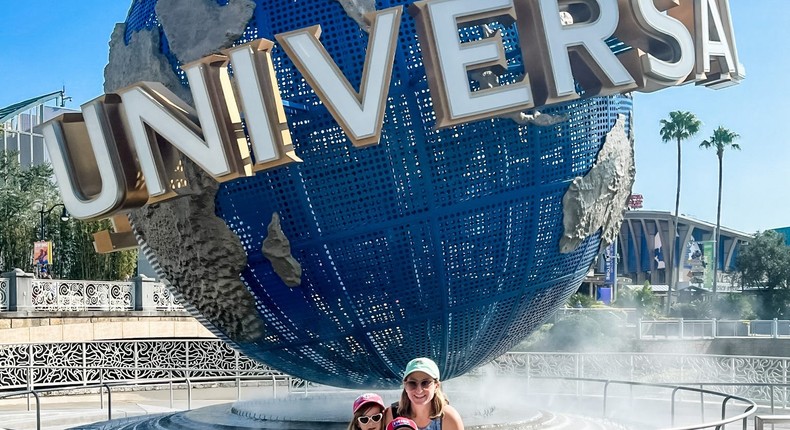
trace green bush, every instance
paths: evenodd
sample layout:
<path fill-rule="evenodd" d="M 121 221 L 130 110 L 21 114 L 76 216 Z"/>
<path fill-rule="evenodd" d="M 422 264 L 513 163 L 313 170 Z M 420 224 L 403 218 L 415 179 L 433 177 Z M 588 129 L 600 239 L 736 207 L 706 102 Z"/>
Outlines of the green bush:
<path fill-rule="evenodd" d="M 754 309 L 754 297 L 742 294 L 720 294 L 718 299 L 714 303 L 714 317 L 720 319 L 741 320 L 756 319 L 757 315 Z"/>
<path fill-rule="evenodd" d="M 593 307 L 598 303 L 593 298 L 586 294 L 580 293 L 575 293 L 569 297 L 566 303 L 566 307 L 577 308 L 581 307 L 584 308 L 589 308 Z"/>
<path fill-rule="evenodd" d="M 696 300 L 688 303 L 677 303 L 672 306 L 670 313 L 670 317 L 696 320 L 705 319 L 713 319 L 713 307 L 712 302 Z"/>
<path fill-rule="evenodd" d="M 634 308 L 642 317 L 653 318 L 660 316 L 659 303 L 658 299 L 653 292 L 649 284 L 647 282 L 643 287 L 635 290 L 624 288 L 620 289 L 618 293 L 617 299 L 612 305 L 616 307 L 625 308 Z"/>

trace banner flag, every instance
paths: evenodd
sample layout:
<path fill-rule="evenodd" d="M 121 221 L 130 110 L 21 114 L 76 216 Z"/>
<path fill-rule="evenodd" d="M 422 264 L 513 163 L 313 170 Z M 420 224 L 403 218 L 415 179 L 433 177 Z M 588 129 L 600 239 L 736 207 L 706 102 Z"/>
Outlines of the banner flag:
<path fill-rule="evenodd" d="M 704 281 L 704 261 L 702 255 L 702 251 L 699 243 L 692 239 L 687 243 L 686 256 L 684 267 L 687 270 L 681 271 L 680 281 L 693 283 L 696 284 L 702 284 Z"/>
<path fill-rule="evenodd" d="M 703 244 L 703 255 L 704 277 L 704 281 L 703 285 L 705 289 L 712 290 L 713 286 L 713 254 L 715 242 L 713 241 L 704 241 Z"/>
<path fill-rule="evenodd" d="M 604 254 L 605 260 L 605 276 L 604 285 L 614 285 L 615 283 L 617 269 L 616 260 L 616 254 L 615 243 L 611 243 L 606 249 Z"/>
<path fill-rule="evenodd" d="M 693 239 L 688 242 L 687 246 L 685 268 L 691 268 L 700 261 L 702 254 L 698 243 Z"/>
<path fill-rule="evenodd" d="M 53 260 L 52 247 L 52 242 L 46 241 L 35 241 L 33 249 L 33 264 L 38 274 L 44 274 L 48 273 L 51 264 Z"/>
<path fill-rule="evenodd" d="M 663 255 L 662 248 L 662 242 L 660 236 L 660 232 L 657 231 L 654 237 L 654 247 L 655 255 L 654 259 L 656 262 L 656 269 L 664 269 L 666 268 Z"/>

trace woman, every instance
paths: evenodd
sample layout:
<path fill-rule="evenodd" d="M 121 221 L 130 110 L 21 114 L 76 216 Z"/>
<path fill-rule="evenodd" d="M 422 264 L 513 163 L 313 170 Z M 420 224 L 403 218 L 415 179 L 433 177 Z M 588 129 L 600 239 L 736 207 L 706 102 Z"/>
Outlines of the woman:
<path fill-rule="evenodd" d="M 378 394 L 372 393 L 365 393 L 356 398 L 353 404 L 353 418 L 349 424 L 348 430 L 382 430 L 383 419 L 385 406 L 383 400 Z"/>
<path fill-rule="evenodd" d="M 404 417 L 409 418 L 415 422 L 419 430 L 463 430 L 464 426 L 461 418 L 456 409 L 449 405 L 445 396 L 441 389 L 440 375 L 438 367 L 432 360 L 423 357 L 414 359 L 407 364 L 404 374 L 403 383 L 404 388 L 399 402 L 386 409 L 385 414 L 387 425 L 397 417 Z"/>

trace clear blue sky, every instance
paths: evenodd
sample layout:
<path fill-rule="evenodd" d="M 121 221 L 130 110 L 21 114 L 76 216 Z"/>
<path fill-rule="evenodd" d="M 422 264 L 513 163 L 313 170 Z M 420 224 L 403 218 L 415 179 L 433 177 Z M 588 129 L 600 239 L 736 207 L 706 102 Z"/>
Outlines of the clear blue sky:
<path fill-rule="evenodd" d="M 709 137 L 717 126 L 722 125 L 739 134 L 742 151 L 725 152 L 722 225 L 747 232 L 790 226 L 790 118 L 790 87 L 786 72 L 790 67 L 786 44 L 790 41 L 790 27 L 780 19 L 770 18 L 790 16 L 790 0 L 730 0 L 741 62 L 746 66 L 747 78 L 740 85 L 720 91 L 690 85 L 635 96 L 635 118 L 637 179 L 633 191 L 644 195 L 644 209 L 674 211 L 676 159 L 675 145 L 662 143 L 659 134 L 659 120 L 675 110 L 692 111 L 704 122 L 700 135 L 685 143 L 683 153 L 683 174 L 680 212 L 710 222 L 716 222 L 717 163 L 715 153 L 698 149 L 699 142 Z M 4 24 L 0 26 L 0 45 L 3 53 L 0 70 L 0 107 L 65 87 L 73 101 L 68 106 L 73 108 L 102 94 L 103 70 L 108 58 L 108 42 L 115 23 L 124 21 L 131 0 L 27 0 L 0 11 Z"/>

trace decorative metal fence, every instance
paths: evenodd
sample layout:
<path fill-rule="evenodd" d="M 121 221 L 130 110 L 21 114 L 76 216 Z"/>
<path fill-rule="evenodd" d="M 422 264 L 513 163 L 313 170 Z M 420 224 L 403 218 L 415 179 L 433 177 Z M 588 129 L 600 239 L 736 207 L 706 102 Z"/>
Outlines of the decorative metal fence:
<path fill-rule="evenodd" d="M 555 313 L 553 319 L 555 323 L 563 319 L 581 315 L 596 319 L 606 318 L 606 323 L 626 329 L 633 329 L 637 338 L 645 340 L 670 338 L 675 339 L 695 339 L 725 337 L 790 337 L 790 320 L 739 320 L 703 319 L 695 320 L 682 318 L 653 320 L 642 320 L 634 308 L 562 308 Z"/>
<path fill-rule="evenodd" d="M 142 288 L 140 284 L 133 282 L 119 282 L 76 280 L 66 280 L 32 279 L 30 283 L 31 310 L 39 312 L 100 311 L 133 311 L 137 309 L 135 301 L 137 288 Z M 171 293 L 165 284 L 149 282 L 146 286 L 151 288 L 154 309 L 160 311 L 184 311 L 183 307 Z M 9 311 L 9 306 L 11 280 L 7 278 L 0 278 L 0 311 Z"/>
<path fill-rule="evenodd" d="M 132 283 L 117 282 L 85 281 L 33 280 L 32 298 L 33 306 L 36 311 L 125 311 L 134 310 L 134 292 Z"/>
<path fill-rule="evenodd" d="M 669 320 L 641 320 L 638 325 L 638 339 L 657 339 L 670 338 L 691 339 L 725 337 L 733 337 L 756 336 L 777 338 L 790 336 L 790 320 L 719 320 L 715 319 L 704 320 L 667 319 Z"/>
<path fill-rule="evenodd" d="M 242 355 L 220 340 L 152 340 L 148 341 L 104 341 L 68 343 L 0 345 L 0 389 L 5 390 L 33 389 L 57 386 L 89 386 L 111 381 L 141 381 L 180 378 L 198 378 L 224 376 L 232 377 L 243 376 L 285 376 L 280 372 L 258 363 Z"/>
<path fill-rule="evenodd" d="M 511 352 L 498 358 L 489 364 L 496 374 L 514 376 L 533 377 L 593 378 L 697 386 L 703 386 L 754 400 L 758 404 L 787 408 L 789 402 L 788 398 L 790 359 L 784 358 L 744 356 L 665 354 L 621 353 L 521 353 Z"/>
<path fill-rule="evenodd" d="M 6 278 L 0 278 L 0 311 L 7 311 L 9 307 L 9 295 L 10 279 Z"/>
<path fill-rule="evenodd" d="M 153 301 L 155 302 L 156 310 L 163 311 L 182 311 L 185 309 L 172 294 L 165 284 L 161 283 L 155 283 L 153 286 Z"/>
<path fill-rule="evenodd" d="M 198 340 L 102 341 L 70 343 L 0 345 L 0 390 L 36 389 L 57 386 L 86 386 L 112 381 L 141 381 L 178 378 L 195 378 L 221 376 L 270 376 L 274 378 L 289 378 L 286 374 L 256 362 L 234 350 L 221 340 Z M 790 359 L 742 356 L 617 353 L 513 353 L 503 355 L 477 371 L 491 370 L 495 373 L 511 377 L 538 378 L 543 377 L 607 379 L 706 387 L 749 398 L 764 405 L 773 403 L 778 407 L 788 407 L 788 395 Z"/>

